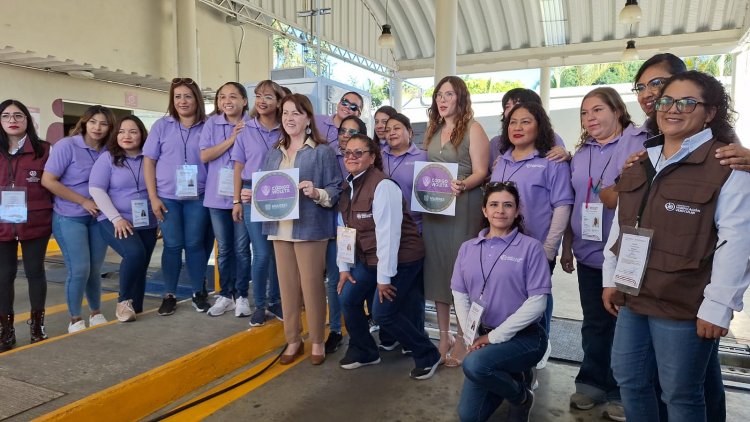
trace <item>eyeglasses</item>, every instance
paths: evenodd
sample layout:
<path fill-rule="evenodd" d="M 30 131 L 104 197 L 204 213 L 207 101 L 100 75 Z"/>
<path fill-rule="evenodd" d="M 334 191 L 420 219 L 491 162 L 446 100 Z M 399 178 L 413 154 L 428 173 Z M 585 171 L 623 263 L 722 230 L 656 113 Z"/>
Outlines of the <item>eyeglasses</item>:
<path fill-rule="evenodd" d="M 348 107 L 351 111 L 356 112 L 360 109 L 360 106 L 356 104 L 352 103 L 348 100 L 346 99 L 342 99 L 340 103 L 343 107 Z"/>
<path fill-rule="evenodd" d="M 186 84 L 187 85 L 196 85 L 195 81 L 190 78 L 176 78 L 172 79 L 172 85 Z"/>
<path fill-rule="evenodd" d="M 636 84 L 631 90 L 634 94 L 639 95 L 643 93 L 648 89 L 652 93 L 657 93 L 661 89 L 665 82 L 666 82 L 667 78 L 654 78 L 646 84 L 640 83 Z"/>
<path fill-rule="evenodd" d="M 502 188 L 510 188 L 517 189 L 517 186 L 516 182 L 512 181 L 506 181 L 502 182 L 489 182 L 482 187 L 482 192 L 486 192 L 490 190 Z"/>
<path fill-rule="evenodd" d="M 656 111 L 663 112 L 667 112 L 675 105 L 678 112 L 683 113 L 692 113 L 699 104 L 705 104 L 704 102 L 698 101 L 692 98 L 684 98 L 677 100 L 671 97 L 667 96 L 661 96 L 656 102 L 654 106 Z"/>
<path fill-rule="evenodd" d="M 4 114 L 0 114 L 0 121 L 4 122 L 8 122 L 12 119 L 16 122 L 22 122 L 26 120 L 26 118 L 25 114 L 21 113 L 2 113 Z"/>
<path fill-rule="evenodd" d="M 444 100 L 449 101 L 456 97 L 456 93 L 452 91 L 448 91 L 446 92 L 437 92 L 435 93 L 435 97 L 437 100 L 441 100 L 446 99 Z"/>
<path fill-rule="evenodd" d="M 352 151 L 347 149 L 342 152 L 345 158 L 349 158 L 351 157 L 355 159 L 357 159 L 361 158 L 364 154 L 364 153 L 368 153 L 371 151 L 369 150 L 356 150 Z"/>
<path fill-rule="evenodd" d="M 360 132 L 359 130 L 355 129 L 338 128 L 338 134 L 341 135 L 349 134 L 347 135 L 352 136 L 359 134 Z"/>
<path fill-rule="evenodd" d="M 260 96 L 262 95 L 256 95 L 255 97 L 256 101 L 261 100 L 261 99 L 267 102 L 271 102 L 276 100 L 276 97 L 271 95 L 266 95 Z"/>

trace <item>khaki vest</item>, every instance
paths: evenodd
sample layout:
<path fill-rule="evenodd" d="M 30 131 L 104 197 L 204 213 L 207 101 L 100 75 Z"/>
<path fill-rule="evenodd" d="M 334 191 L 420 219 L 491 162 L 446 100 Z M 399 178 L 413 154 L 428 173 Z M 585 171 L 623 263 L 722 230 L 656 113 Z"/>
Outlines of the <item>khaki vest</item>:
<path fill-rule="evenodd" d="M 343 190 L 338 203 L 339 210 L 346 225 L 357 230 L 356 243 L 356 252 L 358 260 L 370 266 L 376 266 L 378 262 L 377 253 L 377 246 L 375 234 L 375 224 L 372 213 L 372 205 L 377 185 L 383 180 L 387 178 L 383 172 L 375 168 L 370 168 L 360 177 L 354 180 L 354 194 L 350 201 L 351 192 L 348 181 L 343 183 Z M 402 194 L 402 213 L 401 234 L 398 255 L 398 263 L 408 263 L 417 261 L 424 257 L 424 246 L 415 224 L 410 214 Z"/>
<path fill-rule="evenodd" d="M 656 173 L 647 155 L 636 164 L 625 170 L 616 186 L 619 196 L 619 212 L 617 216 L 620 226 L 634 226 L 644 197 L 649 196 L 642 215 L 640 227 L 653 229 L 654 233 L 648 265 L 639 296 L 622 295 L 618 303 L 627 305 L 635 313 L 678 320 L 694 320 L 703 299 L 704 289 L 710 281 L 714 248 L 718 238 L 718 232 L 714 220 L 720 190 L 732 171 L 728 166 L 721 166 L 713 151 L 725 144 L 714 140 L 705 143 L 680 162 L 666 166 L 653 181 L 652 188 L 648 191 L 648 179 Z M 619 239 L 611 249 L 614 254 L 619 254 Z"/>

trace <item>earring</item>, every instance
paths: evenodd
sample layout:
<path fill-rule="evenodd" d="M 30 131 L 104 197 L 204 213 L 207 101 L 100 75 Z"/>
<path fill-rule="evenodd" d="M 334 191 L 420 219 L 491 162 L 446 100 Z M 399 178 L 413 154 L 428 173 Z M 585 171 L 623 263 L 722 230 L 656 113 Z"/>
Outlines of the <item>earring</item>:
<path fill-rule="evenodd" d="M 306 130 L 305 131 L 306 134 L 309 135 L 313 132 L 312 131 L 310 127 L 311 126 L 307 126 Z"/>

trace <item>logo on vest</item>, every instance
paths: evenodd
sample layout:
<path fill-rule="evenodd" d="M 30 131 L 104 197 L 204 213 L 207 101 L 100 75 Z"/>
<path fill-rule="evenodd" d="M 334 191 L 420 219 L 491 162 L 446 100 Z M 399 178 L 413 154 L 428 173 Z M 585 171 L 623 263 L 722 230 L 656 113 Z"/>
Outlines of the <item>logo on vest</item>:
<path fill-rule="evenodd" d="M 688 205 L 682 204 L 676 204 L 672 202 L 667 202 L 665 205 L 665 209 L 669 212 L 676 212 L 691 215 L 701 214 L 701 210 L 697 208 L 694 208 Z"/>
<path fill-rule="evenodd" d="M 36 183 L 40 182 L 40 178 L 38 176 L 38 172 L 35 170 L 29 170 L 28 172 L 28 176 L 25 180 L 29 183 Z"/>
<path fill-rule="evenodd" d="M 356 218 L 361 220 L 362 219 L 368 219 L 372 218 L 373 214 L 371 213 L 356 213 Z"/>

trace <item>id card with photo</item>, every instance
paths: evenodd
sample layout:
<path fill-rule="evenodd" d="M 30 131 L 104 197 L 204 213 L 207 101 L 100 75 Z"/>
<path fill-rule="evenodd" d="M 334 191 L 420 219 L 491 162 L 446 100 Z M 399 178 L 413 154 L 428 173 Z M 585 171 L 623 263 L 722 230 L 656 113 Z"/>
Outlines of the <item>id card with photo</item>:
<path fill-rule="evenodd" d="M 356 229 L 341 226 L 337 226 L 337 261 L 355 265 Z"/>
<path fill-rule="evenodd" d="M 197 182 L 198 170 L 197 165 L 179 165 L 176 171 L 176 196 L 183 198 L 193 198 L 198 197 L 198 180 Z"/>
<path fill-rule="evenodd" d="M 143 227 L 149 226 L 149 220 L 148 201 L 144 199 L 131 200 L 132 223 L 134 228 Z"/>
<path fill-rule="evenodd" d="M 477 332 L 481 326 L 481 319 L 485 309 L 484 305 L 481 300 L 473 302 L 469 311 L 467 318 L 467 327 L 464 327 L 464 338 L 465 344 L 469 347 L 473 344 L 476 337 Z"/>
<path fill-rule="evenodd" d="M 3 188 L 0 194 L 0 222 L 5 223 L 25 223 L 27 220 L 28 209 L 27 211 L 26 188 Z"/>
<path fill-rule="evenodd" d="M 650 229 L 637 228 L 629 226 L 622 226 L 620 236 L 620 247 L 613 279 L 618 290 L 637 297 L 640 291 L 647 267 L 650 250 L 653 238 L 654 231 Z"/>

